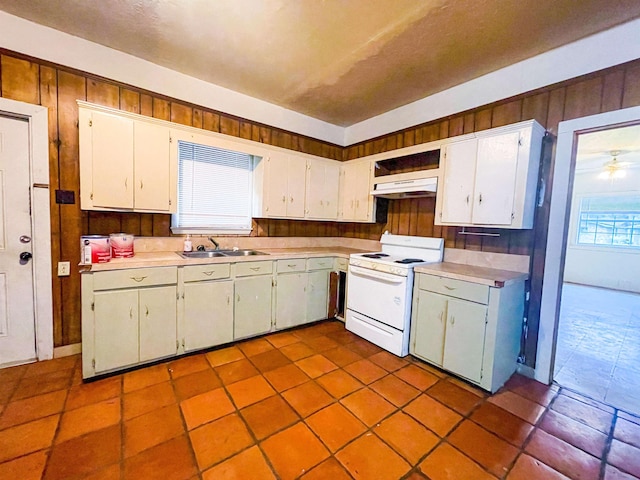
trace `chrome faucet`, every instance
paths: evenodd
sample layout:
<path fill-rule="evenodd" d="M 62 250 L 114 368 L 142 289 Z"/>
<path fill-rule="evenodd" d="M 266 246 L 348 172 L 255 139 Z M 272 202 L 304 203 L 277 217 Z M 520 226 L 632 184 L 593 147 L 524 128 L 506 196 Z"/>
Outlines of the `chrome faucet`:
<path fill-rule="evenodd" d="M 215 250 L 219 250 L 220 248 L 219 244 L 214 238 L 210 237 L 207 239 L 215 245 Z"/>

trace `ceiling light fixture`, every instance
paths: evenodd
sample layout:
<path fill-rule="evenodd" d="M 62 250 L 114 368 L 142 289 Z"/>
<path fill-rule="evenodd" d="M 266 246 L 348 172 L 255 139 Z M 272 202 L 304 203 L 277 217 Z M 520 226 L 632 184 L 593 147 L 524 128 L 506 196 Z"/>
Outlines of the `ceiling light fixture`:
<path fill-rule="evenodd" d="M 603 165 L 604 170 L 598 175 L 598 178 L 603 179 L 609 179 L 611 180 L 624 178 L 626 176 L 626 172 L 623 167 L 626 163 L 622 163 L 618 162 L 617 156 L 622 152 L 615 150 L 610 152 L 612 159 Z"/>

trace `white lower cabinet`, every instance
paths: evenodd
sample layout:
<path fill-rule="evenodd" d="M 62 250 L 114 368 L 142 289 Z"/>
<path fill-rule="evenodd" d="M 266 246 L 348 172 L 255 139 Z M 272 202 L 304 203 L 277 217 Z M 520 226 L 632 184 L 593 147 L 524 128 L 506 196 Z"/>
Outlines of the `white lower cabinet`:
<path fill-rule="evenodd" d="M 410 346 L 410 354 L 460 376 L 492 392 L 500 388 L 516 369 L 524 310 L 524 281 L 517 281 L 500 288 L 427 274 L 417 273 L 414 285 L 414 292 Z"/>
<path fill-rule="evenodd" d="M 234 286 L 232 280 L 190 282 L 184 284 L 183 319 L 183 348 L 187 352 L 223 344 L 233 341 L 233 302 Z"/>
<path fill-rule="evenodd" d="M 167 286 L 142 289 L 138 292 L 139 298 L 139 361 L 143 362 L 177 354 L 176 319 L 176 313 L 177 307 L 175 286 Z"/>
<path fill-rule="evenodd" d="M 234 326 L 234 339 L 240 339 L 269 332 L 271 328 L 272 284 L 272 276 L 259 276 L 240 278 L 235 279 L 235 303 Z"/>
<path fill-rule="evenodd" d="M 306 307 L 307 285 L 308 273 L 303 272 L 299 273 L 292 273 L 278 274 L 276 280 L 276 294 L 275 323 L 276 329 L 282 329 L 297 326 L 307 322 L 306 315 Z"/>

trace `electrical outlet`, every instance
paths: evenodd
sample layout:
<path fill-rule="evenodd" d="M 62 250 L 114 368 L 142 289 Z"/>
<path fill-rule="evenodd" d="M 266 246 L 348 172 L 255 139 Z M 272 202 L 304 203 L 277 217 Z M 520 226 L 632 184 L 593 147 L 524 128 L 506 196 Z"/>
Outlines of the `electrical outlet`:
<path fill-rule="evenodd" d="M 66 261 L 67 262 L 58 262 L 58 275 L 59 277 L 64 276 L 69 276 L 70 274 L 70 262 Z"/>

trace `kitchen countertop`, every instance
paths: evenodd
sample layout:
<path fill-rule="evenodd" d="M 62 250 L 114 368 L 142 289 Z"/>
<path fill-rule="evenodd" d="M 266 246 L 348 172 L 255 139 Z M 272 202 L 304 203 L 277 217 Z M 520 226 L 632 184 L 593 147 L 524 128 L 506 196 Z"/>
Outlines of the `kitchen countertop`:
<path fill-rule="evenodd" d="M 473 265 L 448 262 L 443 262 L 423 265 L 415 267 L 415 273 L 424 273 L 459 280 L 486 285 L 499 288 L 514 282 L 528 279 L 528 273 L 505 270 Z"/>
<path fill-rule="evenodd" d="M 80 272 L 92 272 L 136 268 L 168 266 L 179 266 L 224 263 L 237 263 L 251 261 L 276 260 L 290 258 L 298 258 L 303 257 L 308 258 L 330 256 L 348 258 L 351 253 L 365 253 L 369 250 L 333 246 L 329 247 L 308 247 L 286 248 L 256 248 L 267 255 L 237 256 L 206 258 L 194 258 L 190 259 L 184 258 L 174 251 L 141 252 L 130 258 L 116 258 L 107 263 L 79 264 Z"/>

